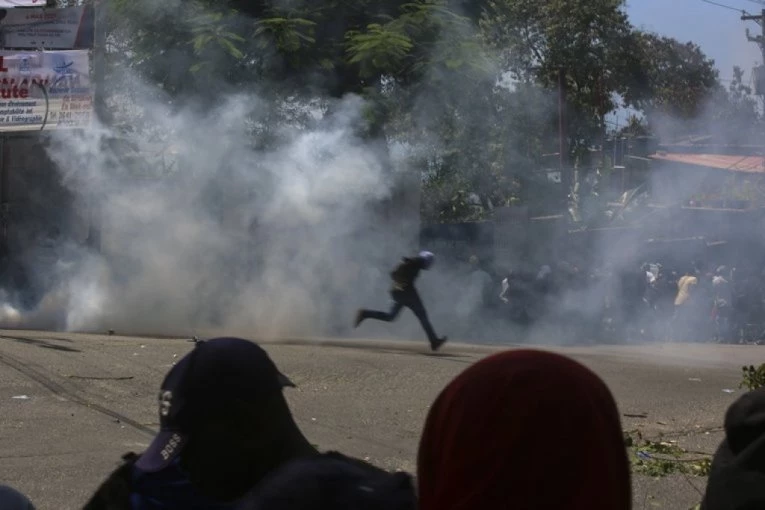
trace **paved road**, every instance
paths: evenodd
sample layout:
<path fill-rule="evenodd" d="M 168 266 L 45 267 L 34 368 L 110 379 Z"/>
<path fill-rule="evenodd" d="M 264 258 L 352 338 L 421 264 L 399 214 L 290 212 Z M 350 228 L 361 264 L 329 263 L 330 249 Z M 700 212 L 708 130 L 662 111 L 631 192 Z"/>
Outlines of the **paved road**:
<path fill-rule="evenodd" d="M 186 339 L 156 339 L 0 330 L 0 480 L 26 492 L 41 509 L 78 509 L 125 452 L 144 449 L 157 427 L 155 397 L 163 374 L 194 345 Z M 451 344 L 438 356 L 427 353 L 424 343 L 359 340 L 349 341 L 317 340 L 271 343 L 264 346 L 299 388 L 285 390 L 296 417 L 309 439 L 324 449 L 337 449 L 391 469 L 413 470 L 418 439 L 427 408 L 441 388 L 460 370 L 498 348 Z M 725 409 L 741 392 L 727 393 L 722 390 L 737 388 L 741 365 L 765 361 L 765 348 L 744 346 L 677 345 L 570 348 L 555 349 L 583 362 L 602 376 L 613 390 L 623 414 L 648 417 L 623 417 L 625 430 L 638 428 L 649 435 L 666 434 L 690 450 L 713 452 L 722 435 L 719 431 Z M 635 508 L 688 509 L 699 500 L 705 479 L 678 476 L 654 480 L 635 477 Z"/>

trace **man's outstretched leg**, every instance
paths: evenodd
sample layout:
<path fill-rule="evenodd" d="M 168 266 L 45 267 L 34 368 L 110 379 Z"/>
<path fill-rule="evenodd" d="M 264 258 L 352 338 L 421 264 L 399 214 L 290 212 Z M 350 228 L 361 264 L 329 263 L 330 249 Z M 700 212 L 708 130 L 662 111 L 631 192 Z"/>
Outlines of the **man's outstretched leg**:
<path fill-rule="evenodd" d="M 438 337 L 435 332 L 426 312 L 425 308 L 416 290 L 412 287 L 410 290 L 404 291 L 397 301 L 412 310 L 412 311 L 419 320 L 427 336 L 433 351 L 437 351 L 447 340 L 447 337 Z"/>
<path fill-rule="evenodd" d="M 389 312 L 361 309 L 357 313 L 354 326 L 357 327 L 366 319 L 373 319 L 388 322 L 394 321 L 399 314 L 403 306 L 402 304 L 394 300 L 394 301 Z"/>

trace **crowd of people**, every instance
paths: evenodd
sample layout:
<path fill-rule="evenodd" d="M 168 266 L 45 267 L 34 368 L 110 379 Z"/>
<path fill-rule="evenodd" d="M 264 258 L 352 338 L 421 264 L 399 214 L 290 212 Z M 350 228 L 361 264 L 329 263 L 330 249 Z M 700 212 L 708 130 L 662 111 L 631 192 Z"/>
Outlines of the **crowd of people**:
<path fill-rule="evenodd" d="M 304 436 L 293 417 L 283 391 L 295 386 L 257 343 L 236 337 L 201 341 L 166 374 L 158 393 L 159 431 L 145 452 L 129 454 L 95 491 L 83 510 L 308 510 L 317 509 L 465 510 L 496 508 L 619 510 L 632 508 L 630 462 L 616 402 L 607 385 L 592 371 L 567 356 L 531 348 L 495 353 L 468 367 L 445 386 L 430 407 L 420 437 L 416 477 L 404 472 L 389 472 L 336 451 L 322 452 Z M 671 338 L 692 339 L 712 323 L 717 340 L 729 341 L 745 310 L 746 294 L 755 286 L 724 265 L 706 273 L 693 264 L 684 272 L 668 271 L 659 264 L 645 264 L 634 270 L 611 271 L 596 276 L 608 284 L 603 305 L 624 335 L 664 334 Z M 731 406 L 725 417 L 725 437 L 715 456 L 702 508 L 706 510 L 741 510 L 765 507 L 765 388 L 747 393 Z M 562 292 L 592 288 L 592 276 L 568 263 L 556 267 L 544 266 L 535 274 L 509 273 L 502 282 L 499 300 L 513 310 L 515 320 L 531 320 L 536 299 L 559 299 Z M 391 273 L 391 311 L 358 310 L 355 325 L 371 318 L 392 322 L 404 306 L 412 310 L 424 327 L 432 350 L 438 350 L 447 339 L 436 336 L 413 282 L 433 264 L 433 254 L 427 251 L 403 259 Z M 32 502 L 11 487 L 0 487 L 0 509 L 32 510 Z M 634 317 L 644 314 L 640 319 L 655 322 L 656 328 L 636 328 Z M 475 272 L 480 272 L 477 259 L 470 260 Z"/>
<path fill-rule="evenodd" d="M 584 268 L 565 262 L 543 265 L 534 270 L 516 270 L 494 273 L 484 305 L 506 319 L 525 327 L 549 320 L 578 326 L 577 333 L 591 341 L 680 341 L 734 343 L 758 343 L 765 340 L 765 274 L 752 268 L 741 268 L 692 262 L 686 264 L 638 263 L 626 267 L 600 266 Z M 487 275 L 493 272 L 477 269 Z"/>
<path fill-rule="evenodd" d="M 630 462 L 622 431 L 619 409 L 607 385 L 592 371 L 568 357 L 545 351 L 521 349 L 495 353 L 470 366 L 446 385 L 429 408 L 419 442 L 416 477 L 404 472 L 389 472 L 338 452 L 321 452 L 306 438 L 293 418 L 283 391 L 295 385 L 279 370 L 265 351 L 252 341 L 236 338 L 218 338 L 200 342 L 166 374 L 158 395 L 160 430 L 145 452 L 125 454 L 121 463 L 94 492 L 84 510 L 311 510 L 316 509 L 467 510 L 495 508 L 618 510 L 632 508 Z M 745 394 L 731 406 L 725 418 L 726 437 L 715 456 L 703 505 L 704 510 L 765 508 L 765 388 Z M 0 505 L 4 510 L 33 509 L 28 499 L 11 488 L 1 488 Z"/>

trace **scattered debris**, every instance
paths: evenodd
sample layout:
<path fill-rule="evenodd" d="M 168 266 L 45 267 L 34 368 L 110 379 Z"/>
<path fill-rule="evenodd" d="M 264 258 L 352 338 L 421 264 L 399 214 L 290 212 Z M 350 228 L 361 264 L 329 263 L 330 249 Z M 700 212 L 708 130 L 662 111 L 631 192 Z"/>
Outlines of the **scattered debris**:
<path fill-rule="evenodd" d="M 632 414 L 626 413 L 622 414 L 626 417 L 635 418 L 646 418 L 648 417 L 648 413 Z"/>
<path fill-rule="evenodd" d="M 723 389 L 722 391 L 725 393 L 731 394 L 736 392 L 736 390 L 732 389 Z"/>
<path fill-rule="evenodd" d="M 20 395 L 16 396 L 13 396 L 12 399 L 22 400 L 26 400 L 30 399 L 30 397 L 26 395 Z"/>
<path fill-rule="evenodd" d="M 625 445 L 630 452 L 633 473 L 654 477 L 662 477 L 677 473 L 695 476 L 708 476 L 711 467 L 712 455 L 698 452 L 690 452 L 682 448 L 674 440 L 668 441 L 645 439 L 639 430 L 624 432 Z"/>
<path fill-rule="evenodd" d="M 146 345 L 142 345 L 144 344 L 140 345 L 140 348 L 146 348 Z"/>
<path fill-rule="evenodd" d="M 110 337 L 111 336 L 115 334 L 115 331 L 111 329 L 110 330 L 109 329 L 107 333 Z"/>
<path fill-rule="evenodd" d="M 655 422 L 659 425 L 665 426 L 668 424 L 665 422 L 659 421 Z"/>

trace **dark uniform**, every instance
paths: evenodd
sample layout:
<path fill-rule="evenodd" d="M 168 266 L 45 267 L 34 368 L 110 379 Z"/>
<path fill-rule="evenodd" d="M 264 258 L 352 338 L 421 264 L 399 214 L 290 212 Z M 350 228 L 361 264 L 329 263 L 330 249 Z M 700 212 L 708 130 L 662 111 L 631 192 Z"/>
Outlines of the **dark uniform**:
<path fill-rule="evenodd" d="M 437 336 L 430 322 L 424 306 L 414 285 L 415 281 L 421 270 L 427 270 L 433 262 L 433 254 L 429 252 L 421 252 L 417 257 L 402 257 L 402 262 L 391 272 L 392 286 L 390 293 L 393 300 L 393 304 L 389 312 L 377 311 L 362 309 L 358 311 L 355 326 L 357 327 L 366 319 L 373 319 L 390 322 L 395 320 L 403 307 L 409 308 L 419 320 L 428 337 L 432 350 L 436 350 L 446 342 L 447 338 Z"/>

